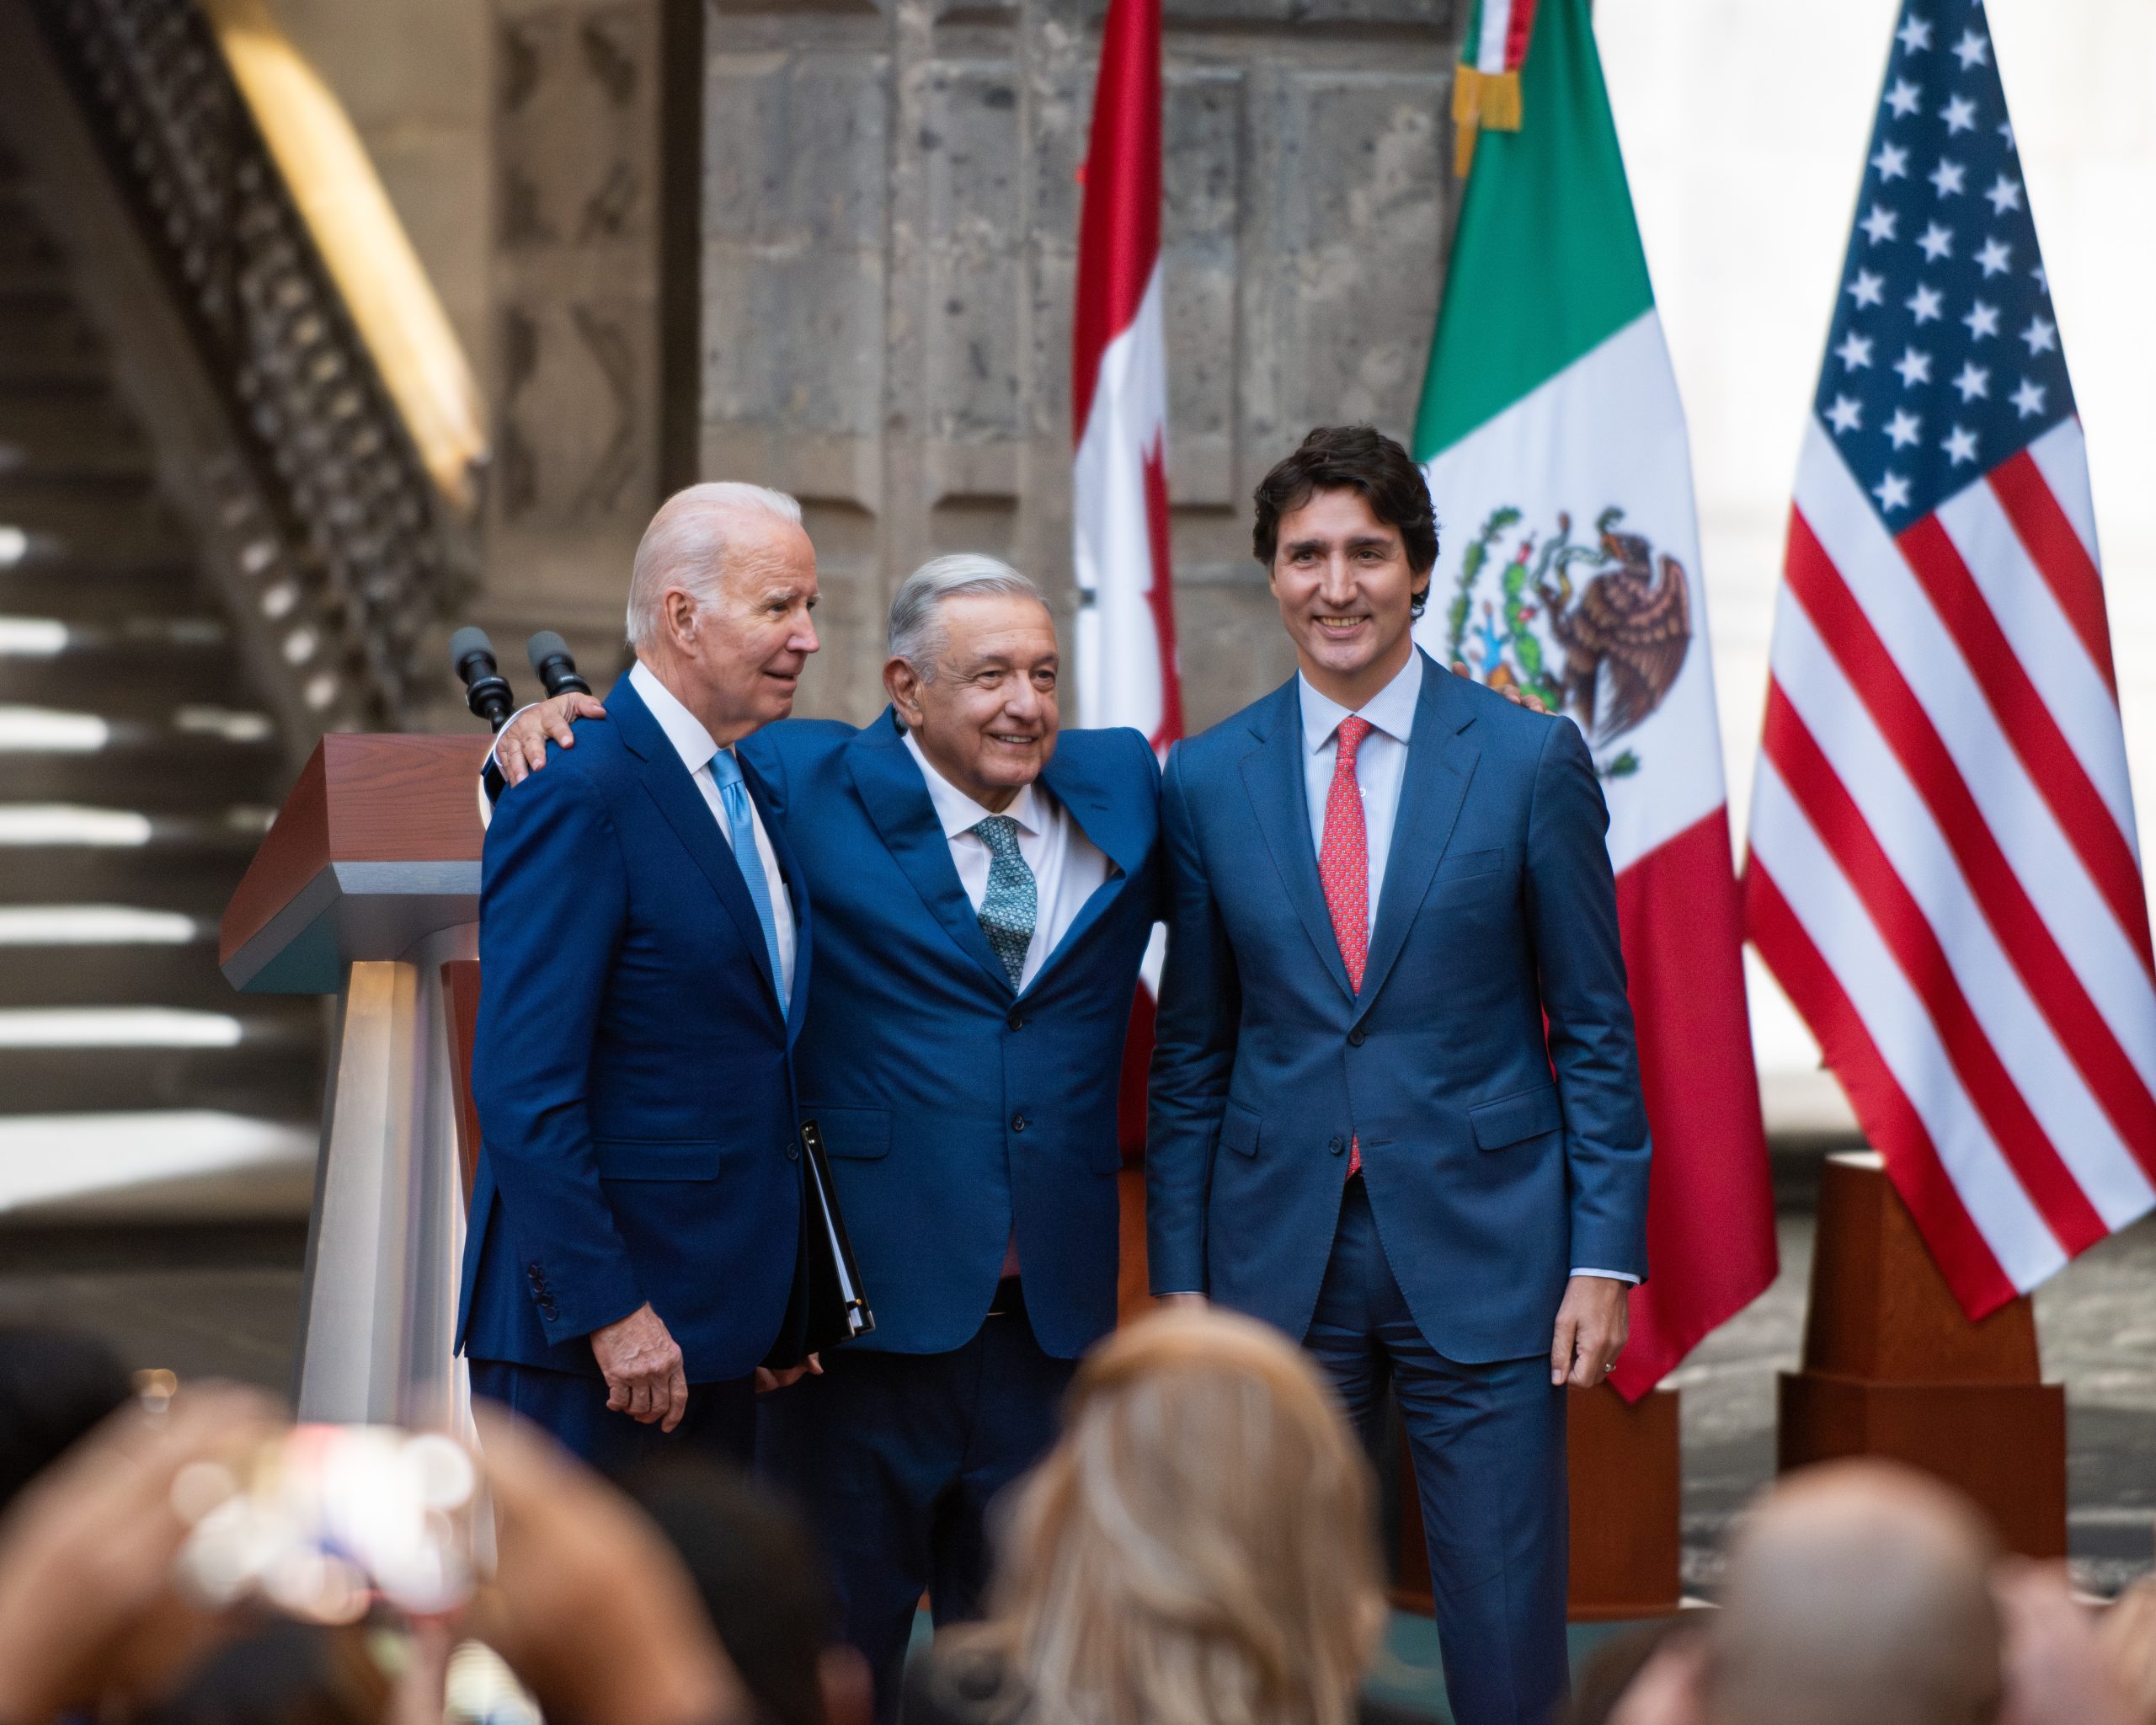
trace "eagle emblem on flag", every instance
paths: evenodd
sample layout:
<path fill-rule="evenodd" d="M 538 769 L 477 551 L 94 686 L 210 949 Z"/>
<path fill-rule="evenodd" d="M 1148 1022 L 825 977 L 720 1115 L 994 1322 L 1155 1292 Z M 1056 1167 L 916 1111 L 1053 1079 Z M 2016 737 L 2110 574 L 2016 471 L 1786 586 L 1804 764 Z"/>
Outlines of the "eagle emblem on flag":
<path fill-rule="evenodd" d="M 1625 777 L 1640 769 L 1636 753 L 1614 746 L 1659 707 L 1677 681 L 1694 636 L 1689 581 L 1683 565 L 1640 534 L 1622 530 L 1625 510 L 1610 505 L 1597 516 L 1593 537 L 1576 542 L 1571 513 L 1559 511 L 1554 536 L 1521 528 L 1524 511 L 1509 504 L 1493 510 L 1464 554 L 1448 621 L 1449 655 L 1490 686 L 1531 692 L 1552 709 L 1572 712 L 1597 752 L 1598 771 L 1606 778 Z"/>

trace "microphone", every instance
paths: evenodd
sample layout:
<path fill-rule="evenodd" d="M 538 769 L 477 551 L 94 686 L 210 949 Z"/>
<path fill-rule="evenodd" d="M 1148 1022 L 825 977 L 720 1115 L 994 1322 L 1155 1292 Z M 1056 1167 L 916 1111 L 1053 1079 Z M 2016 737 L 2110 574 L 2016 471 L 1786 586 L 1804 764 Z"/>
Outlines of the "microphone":
<path fill-rule="evenodd" d="M 514 697 L 510 683 L 500 675 L 492 643 L 482 629 L 469 625 L 454 633 L 449 644 L 451 660 L 456 675 L 466 687 L 467 705 L 471 713 L 488 721 L 491 729 L 499 732 L 507 722 L 514 708 Z"/>
<path fill-rule="evenodd" d="M 590 695 L 593 693 L 590 684 L 578 671 L 575 661 L 562 636 L 548 629 L 533 633 L 527 644 L 527 658 L 535 674 L 539 677 L 549 699 L 570 692 Z"/>

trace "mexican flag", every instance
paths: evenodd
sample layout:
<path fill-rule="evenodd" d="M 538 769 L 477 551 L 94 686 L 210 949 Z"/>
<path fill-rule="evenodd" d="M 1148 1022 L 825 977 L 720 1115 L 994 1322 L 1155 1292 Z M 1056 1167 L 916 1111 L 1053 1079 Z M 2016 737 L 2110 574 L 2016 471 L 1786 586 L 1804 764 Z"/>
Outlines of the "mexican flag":
<path fill-rule="evenodd" d="M 1629 1400 L 1650 1391 L 1703 1336 L 1767 1287 L 1776 1265 L 1768 1163 L 1744 994 L 1740 911 L 1729 841 L 1687 438 L 1589 22 L 1588 0 L 1481 0 L 1470 20 L 1457 119 L 1468 177 L 1414 435 L 1439 517 L 1443 548 L 1418 636 L 1428 651 L 1491 685 L 1531 690 L 1586 734 L 1610 809 L 1610 847 L 1654 1150 L 1649 1215 L 1650 1280 L 1631 1296 L 1631 1339 L 1612 1381 Z"/>

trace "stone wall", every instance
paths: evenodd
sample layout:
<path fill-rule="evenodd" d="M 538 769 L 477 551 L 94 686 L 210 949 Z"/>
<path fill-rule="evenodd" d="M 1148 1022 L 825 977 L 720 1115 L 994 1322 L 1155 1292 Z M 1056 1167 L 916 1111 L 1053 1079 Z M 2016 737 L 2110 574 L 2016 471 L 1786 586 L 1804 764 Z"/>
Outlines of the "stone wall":
<path fill-rule="evenodd" d="M 351 119 L 478 376 L 487 377 L 492 344 L 489 227 L 493 32 L 488 0 L 272 0 L 271 12 L 296 46 L 334 90 Z"/>
<path fill-rule="evenodd" d="M 707 14 L 701 472 L 777 484 L 803 498 L 823 570 L 825 650 L 804 687 L 803 709 L 863 720 L 879 708 L 882 616 L 895 583 L 928 554 L 973 548 L 1011 558 L 1070 606 L 1070 318 L 1080 186 L 1103 0 L 720 0 Z M 1314 422 L 1364 418 L 1403 436 L 1411 421 L 1437 301 L 1450 207 L 1449 84 L 1462 8 L 1456 0 L 1168 0 L 1166 139 L 1171 486 L 1178 623 L 1189 723 L 1208 724 L 1279 681 L 1293 663 L 1249 542 L 1248 495 L 1258 476 Z"/>
<path fill-rule="evenodd" d="M 980 548 L 1017 561 L 1070 608 L 1070 327 L 1082 159 L 1104 0 L 707 0 L 697 49 L 694 0 L 275 0 L 278 17 L 346 102 L 487 387 L 494 440 L 483 587 L 466 617 L 491 628 L 513 669 L 529 629 L 562 628 L 598 682 L 622 663 L 619 617 L 629 554 L 651 507 L 688 473 L 774 483 L 803 498 L 824 572 L 825 649 L 804 687 L 803 710 L 865 719 L 881 705 L 882 617 L 896 582 L 928 554 Z M 1166 233 L 1173 555 L 1188 722 L 1204 725 L 1277 682 L 1292 662 L 1248 542 L 1248 492 L 1311 423 L 1364 417 L 1401 435 L 1410 425 L 1436 304 L 1454 186 L 1448 172 L 1449 81 L 1465 0 L 1167 0 Z M 701 52 L 702 209 L 668 216 L 664 177 L 697 125 L 671 61 Z M 675 343 L 663 305 L 668 282 L 701 271 L 702 322 Z M 669 459 L 669 403 L 694 396 L 693 448 Z"/>

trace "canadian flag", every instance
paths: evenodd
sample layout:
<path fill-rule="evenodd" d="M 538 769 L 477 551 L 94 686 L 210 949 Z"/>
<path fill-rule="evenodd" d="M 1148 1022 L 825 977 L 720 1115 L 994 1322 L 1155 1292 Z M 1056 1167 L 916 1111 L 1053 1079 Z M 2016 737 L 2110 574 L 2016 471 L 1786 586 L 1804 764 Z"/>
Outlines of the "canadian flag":
<path fill-rule="evenodd" d="M 1075 572 L 1081 595 L 1076 644 L 1079 718 L 1088 727 L 1130 726 L 1145 734 L 1159 754 L 1183 734 L 1172 598 L 1166 462 L 1166 376 L 1162 306 L 1162 35 L 1161 0 L 1111 0 L 1106 19 L 1084 181 L 1073 350 Z M 1157 931 L 1127 1037 L 1118 1125 L 1126 1156 L 1142 1154 L 1161 938 Z"/>
<path fill-rule="evenodd" d="M 1107 14 L 1084 183 L 1075 323 L 1073 370 L 1075 566 L 1081 598 L 1077 634 L 1079 716 L 1088 727 L 1129 725 L 1145 733 L 1160 752 L 1182 734 L 1170 564 L 1165 441 L 1166 398 L 1161 277 L 1161 20 L 1160 0 L 1112 0 Z"/>

